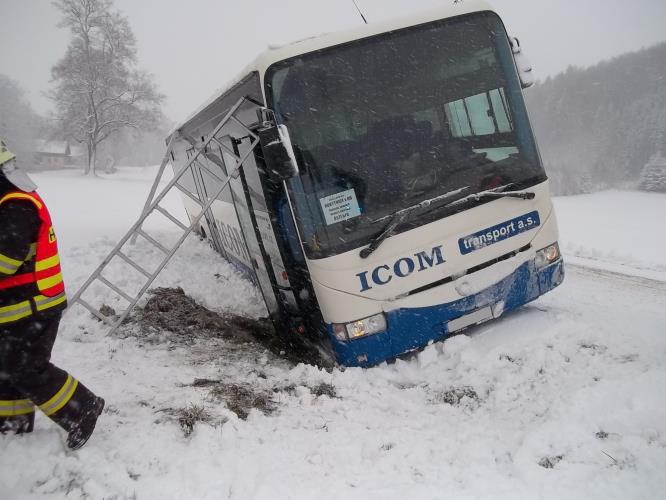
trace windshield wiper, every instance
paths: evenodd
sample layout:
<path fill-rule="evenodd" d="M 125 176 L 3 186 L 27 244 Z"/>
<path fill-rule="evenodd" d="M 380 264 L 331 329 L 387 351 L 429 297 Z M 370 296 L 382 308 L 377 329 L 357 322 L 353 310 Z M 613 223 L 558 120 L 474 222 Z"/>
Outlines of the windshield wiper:
<path fill-rule="evenodd" d="M 493 199 L 497 199 L 507 197 L 511 197 L 526 200 L 530 200 L 535 198 L 535 192 L 511 191 L 500 191 L 510 186 L 511 184 L 492 189 L 472 194 L 460 199 L 454 201 L 446 206 L 453 206 L 471 201 L 479 201 L 490 198 Z"/>
<path fill-rule="evenodd" d="M 396 229 L 413 214 L 422 209 L 430 208 L 435 202 L 450 198 L 461 193 L 469 188 L 469 186 L 464 187 L 430 199 L 424 200 L 417 204 L 397 211 L 387 216 L 374 220 L 373 223 L 376 223 L 388 219 L 388 223 L 379 235 L 372 239 L 369 245 L 361 250 L 359 254 L 360 258 L 366 258 L 379 247 L 382 242 L 394 234 Z"/>
<path fill-rule="evenodd" d="M 359 254 L 361 258 L 367 258 L 385 240 L 394 234 L 395 230 L 411 215 L 422 209 L 430 209 L 434 202 L 449 198 L 470 188 L 467 186 L 457 190 L 449 192 L 431 199 L 425 200 L 417 204 L 398 211 L 392 214 L 373 221 L 375 223 L 389 218 L 389 222 L 381 233 L 372 240 L 369 245 L 361 250 Z M 507 184 L 493 189 L 475 193 L 453 201 L 441 206 L 440 208 L 449 208 L 472 201 L 479 201 L 490 198 L 495 199 L 509 197 L 527 200 L 535 199 L 535 192 L 509 191 L 502 191 L 513 184 Z M 425 213 L 430 210 L 424 210 Z"/>

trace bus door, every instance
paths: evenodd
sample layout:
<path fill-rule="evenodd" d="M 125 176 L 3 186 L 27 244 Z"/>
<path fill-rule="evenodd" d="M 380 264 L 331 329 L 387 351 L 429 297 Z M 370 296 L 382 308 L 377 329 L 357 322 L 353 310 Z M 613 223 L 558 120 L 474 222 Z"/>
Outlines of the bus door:
<path fill-rule="evenodd" d="M 250 153 L 244 162 L 239 175 L 230 181 L 231 191 L 243 239 L 246 245 L 253 271 L 271 317 L 277 320 L 281 317 L 281 309 L 278 297 L 279 284 L 278 277 L 282 279 L 284 268 L 275 243 L 275 238 L 262 188 L 259 179 L 254 155 Z M 247 130 L 235 123 L 231 122 L 223 128 L 225 135 L 221 142 L 241 158 L 251 148 L 253 141 Z M 257 120 L 256 110 L 258 106 L 248 102 L 236 114 L 247 127 Z M 223 158 L 228 172 L 232 172 L 236 162 L 235 157 L 223 149 Z"/>
<path fill-rule="evenodd" d="M 192 174 L 192 181 L 195 187 L 197 196 L 204 204 L 206 199 L 216 193 L 221 185 L 219 181 L 212 175 L 205 170 L 210 169 L 220 178 L 226 178 L 226 172 L 218 170 L 221 168 L 214 166 L 211 169 L 211 162 L 202 155 L 199 155 L 199 163 L 203 168 L 195 168 L 191 169 Z M 204 216 L 200 222 L 201 228 L 207 234 L 202 234 L 210 243 L 213 248 L 227 258 L 229 257 L 226 250 L 216 224 L 212 206 L 204 212 Z M 188 161 L 194 153 L 194 148 L 190 147 L 186 152 Z"/>
<path fill-rule="evenodd" d="M 293 313 L 298 312 L 298 305 L 290 284 L 286 267 L 276 238 L 277 230 L 277 220 L 276 207 L 272 206 L 274 201 L 274 196 L 267 196 L 266 191 L 267 187 L 263 182 L 258 168 L 263 168 L 263 161 L 259 166 L 255 155 L 250 155 L 247 160 L 241 176 L 248 198 L 251 211 L 253 215 L 258 235 L 266 255 L 268 267 L 275 290 L 281 305 Z M 238 144 L 239 151 L 242 155 L 250 146 L 250 139 L 245 139 Z"/>

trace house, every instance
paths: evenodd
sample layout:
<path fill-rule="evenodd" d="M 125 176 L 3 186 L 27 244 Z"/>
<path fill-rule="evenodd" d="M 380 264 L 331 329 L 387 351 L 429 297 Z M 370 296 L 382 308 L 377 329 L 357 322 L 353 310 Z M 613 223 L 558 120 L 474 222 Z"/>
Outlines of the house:
<path fill-rule="evenodd" d="M 62 168 L 71 164 L 71 149 L 69 143 L 66 141 L 48 140 L 36 140 L 35 162 L 39 167 L 58 168 Z"/>

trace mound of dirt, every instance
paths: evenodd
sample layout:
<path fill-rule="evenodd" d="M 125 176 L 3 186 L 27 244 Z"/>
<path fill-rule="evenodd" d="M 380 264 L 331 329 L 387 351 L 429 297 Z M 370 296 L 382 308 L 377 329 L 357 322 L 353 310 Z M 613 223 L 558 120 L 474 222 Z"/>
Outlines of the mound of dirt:
<path fill-rule="evenodd" d="M 230 314 L 221 315 L 198 304 L 190 297 L 186 295 L 182 288 L 159 288 L 149 291 L 152 295 L 145 305 L 136 316 L 137 323 L 142 326 L 162 329 L 177 334 L 185 339 L 192 336 L 199 338 L 207 336 L 221 337 L 243 341 L 250 341 L 260 337 L 268 337 L 275 334 L 272 325 L 267 319 L 252 319 Z"/>
<path fill-rule="evenodd" d="M 137 310 L 128 321 L 129 325 L 135 324 L 138 328 L 124 328 L 126 334 L 139 337 L 148 342 L 158 343 L 166 340 L 178 345 L 188 345 L 199 344 L 207 339 L 221 339 L 237 345 L 250 344 L 258 344 L 276 355 L 293 363 L 305 363 L 325 366 L 331 363 L 321 356 L 320 352 L 306 341 L 288 332 L 276 332 L 271 321 L 267 319 L 254 319 L 232 314 L 218 314 L 197 303 L 184 292 L 182 288 L 157 288 L 150 291 L 151 296 L 143 308 Z"/>

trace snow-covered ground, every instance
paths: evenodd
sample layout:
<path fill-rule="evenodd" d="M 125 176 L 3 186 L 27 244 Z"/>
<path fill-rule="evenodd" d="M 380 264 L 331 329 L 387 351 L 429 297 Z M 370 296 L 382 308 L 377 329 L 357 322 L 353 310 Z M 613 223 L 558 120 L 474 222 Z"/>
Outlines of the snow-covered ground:
<path fill-rule="evenodd" d="M 650 193 L 635 191 L 605 191 L 586 195 L 554 198 L 561 232 L 561 245 L 568 258 L 568 262 L 596 268 L 613 270 L 623 273 L 641 276 L 666 281 L 666 196 L 661 193 Z"/>
<path fill-rule="evenodd" d="M 267 353 L 249 349 L 247 357 L 225 356 L 218 343 L 213 349 L 106 336 L 102 327 L 81 307 L 72 308 L 63 319 L 53 358 L 108 401 L 91 441 L 78 453 L 65 450 L 62 432 L 40 414 L 31 436 L 0 436 L 0 497 L 4 500 L 43 498 L 192 499 L 482 498 L 495 499 L 663 499 L 666 483 L 666 283 L 657 279 L 666 271 L 665 230 L 666 196 L 623 191 L 556 199 L 564 255 L 573 263 L 562 286 L 517 312 L 430 347 L 413 358 L 371 368 L 328 372 L 304 365 L 294 366 Z M 89 179 L 69 171 L 35 176 L 55 219 L 69 292 L 74 292 L 138 216 L 156 169 L 127 170 L 107 180 Z M 258 293 L 204 244 L 191 237 L 155 285 L 180 287 L 208 308 L 258 317 L 264 313 Z M 196 378 L 248 386 L 272 396 L 274 411 L 265 414 L 255 409 L 242 421 L 204 386 L 192 386 Z M 191 405 L 204 408 L 211 417 L 186 437 L 174 413 Z M 131 254 L 152 261 L 159 253 L 140 241 Z M 175 235 L 164 222 L 148 224 L 164 239 Z M 137 279 L 129 273 L 113 275 L 121 285 L 134 286 Z M 178 211 L 177 196 L 166 203 Z M 596 268 L 582 267 L 593 260 Z"/>

